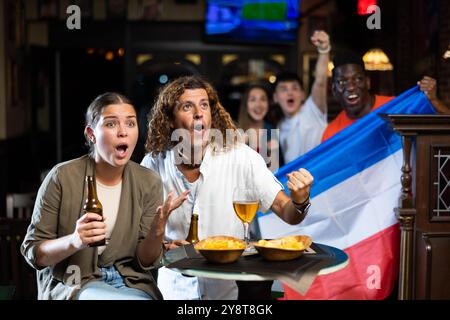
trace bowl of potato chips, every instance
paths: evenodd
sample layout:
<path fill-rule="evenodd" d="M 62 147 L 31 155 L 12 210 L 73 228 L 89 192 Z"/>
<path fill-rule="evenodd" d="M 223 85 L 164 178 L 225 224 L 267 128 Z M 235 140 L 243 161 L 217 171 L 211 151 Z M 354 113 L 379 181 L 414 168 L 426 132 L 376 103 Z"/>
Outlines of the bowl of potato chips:
<path fill-rule="evenodd" d="M 253 245 L 261 256 L 265 259 L 271 261 L 286 261 L 295 259 L 300 257 L 305 250 L 310 247 L 312 243 L 312 239 L 308 236 L 302 235 L 296 236 L 289 236 L 275 239 L 267 240 L 260 240 L 257 242 L 253 243 Z"/>
<path fill-rule="evenodd" d="M 236 261 L 239 259 L 246 247 L 245 242 L 240 239 L 232 237 L 226 236 L 213 236 L 202 240 L 197 243 L 194 247 L 200 254 L 204 256 L 207 261 L 214 263 L 231 263 Z"/>

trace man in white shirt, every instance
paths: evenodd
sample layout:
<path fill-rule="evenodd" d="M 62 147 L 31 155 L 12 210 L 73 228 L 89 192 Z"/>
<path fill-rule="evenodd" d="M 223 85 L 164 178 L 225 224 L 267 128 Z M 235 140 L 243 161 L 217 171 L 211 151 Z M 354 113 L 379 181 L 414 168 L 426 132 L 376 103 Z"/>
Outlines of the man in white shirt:
<path fill-rule="evenodd" d="M 320 144 L 323 131 L 327 125 L 327 85 L 329 54 L 331 47 L 328 34 L 323 31 L 315 31 L 310 40 L 317 49 L 319 54 L 315 70 L 315 79 L 312 87 L 310 96 L 305 100 L 306 95 L 300 79 L 296 73 L 283 73 L 277 76 L 273 98 L 275 103 L 279 105 L 283 114 L 283 119 L 277 124 L 280 131 L 280 145 L 283 157 L 285 163 L 291 162 L 302 155 Z"/>
<path fill-rule="evenodd" d="M 281 184 L 268 169 L 262 157 L 255 151 L 239 141 L 234 124 L 230 116 L 221 105 L 216 92 L 210 84 L 197 76 L 179 78 L 168 84 L 160 93 L 149 118 L 149 128 L 146 148 L 148 152 L 141 164 L 157 172 L 162 179 L 165 196 L 182 198 L 187 196 L 186 200 L 170 214 L 166 226 L 166 240 L 170 241 L 169 249 L 185 243 L 183 239 L 187 236 L 192 213 L 199 214 L 198 235 L 200 239 L 216 235 L 225 235 L 243 238 L 243 225 L 234 212 L 232 204 L 234 188 L 238 187 L 254 188 L 260 200 L 260 211 L 266 212 L 270 209 L 288 224 L 298 224 L 305 218 L 309 204 L 309 193 L 313 178 L 307 170 L 303 169 L 288 174 L 288 186 L 291 198 L 286 195 Z M 187 277 L 166 268 L 160 268 L 158 276 L 158 285 L 165 299 L 237 299 L 237 288 L 234 281 Z M 182 142 L 177 144 L 179 136 L 183 136 Z M 234 133 L 234 138 L 230 138 L 230 134 Z"/>

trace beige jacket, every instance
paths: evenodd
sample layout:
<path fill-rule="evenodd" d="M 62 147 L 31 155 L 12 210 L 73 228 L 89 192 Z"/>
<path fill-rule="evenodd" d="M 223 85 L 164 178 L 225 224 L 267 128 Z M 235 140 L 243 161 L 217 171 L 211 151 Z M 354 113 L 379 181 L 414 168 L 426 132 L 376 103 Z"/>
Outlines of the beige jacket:
<path fill-rule="evenodd" d="M 81 250 L 57 264 L 49 267 L 41 267 L 36 264 L 36 249 L 39 244 L 46 240 L 59 238 L 73 233 L 77 221 L 84 213 L 82 209 L 85 199 L 85 176 L 94 174 L 94 163 L 87 155 L 83 157 L 60 164 L 54 167 L 46 177 L 38 192 L 31 222 L 21 247 L 21 251 L 27 262 L 37 270 L 38 294 L 38 299 L 74 299 L 80 288 L 89 281 L 101 279 L 101 273 L 98 266 L 104 267 L 114 265 L 123 277 L 127 286 L 145 291 L 156 299 L 163 299 L 149 270 L 159 266 L 161 257 L 156 260 L 152 266 L 146 268 L 142 266 L 136 254 L 137 244 L 145 238 L 158 207 L 163 202 L 163 191 L 160 179 L 154 172 L 131 161 L 125 166 L 122 184 L 122 189 L 118 216 L 108 245 L 102 255 L 98 256 L 96 248 L 86 248 Z"/>

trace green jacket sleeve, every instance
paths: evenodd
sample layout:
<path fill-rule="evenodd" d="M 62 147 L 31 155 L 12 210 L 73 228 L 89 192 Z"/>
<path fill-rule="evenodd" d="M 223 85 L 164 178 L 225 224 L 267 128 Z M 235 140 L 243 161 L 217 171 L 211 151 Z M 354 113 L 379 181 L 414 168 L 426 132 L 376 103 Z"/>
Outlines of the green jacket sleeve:
<path fill-rule="evenodd" d="M 163 201 L 163 189 L 162 184 L 160 178 L 155 175 L 155 178 L 152 184 L 149 188 L 144 195 L 144 205 L 143 214 L 140 222 L 139 237 L 138 244 L 145 238 L 149 231 L 154 218 L 156 216 L 158 207 L 162 205 Z M 147 267 L 143 266 L 137 254 L 135 259 L 138 267 L 143 270 L 150 270 L 160 266 L 163 255 L 163 251 L 164 247 L 162 243 L 161 244 L 162 248 L 160 256 L 155 260 L 153 264 Z"/>

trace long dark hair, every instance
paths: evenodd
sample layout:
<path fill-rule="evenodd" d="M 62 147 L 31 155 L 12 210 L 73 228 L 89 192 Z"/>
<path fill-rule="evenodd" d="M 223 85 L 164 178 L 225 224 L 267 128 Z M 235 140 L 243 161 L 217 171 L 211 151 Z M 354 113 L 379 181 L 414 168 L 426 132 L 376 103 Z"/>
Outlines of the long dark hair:
<path fill-rule="evenodd" d="M 267 98 L 268 104 L 268 109 L 267 113 L 264 118 L 264 120 L 267 120 L 267 117 L 270 110 L 271 105 L 270 100 L 271 102 L 271 95 L 268 88 L 264 84 L 256 83 L 254 84 L 250 84 L 245 91 L 241 99 L 240 103 L 240 107 L 238 119 L 239 127 L 245 130 L 249 129 L 252 122 L 252 120 L 248 112 L 248 101 L 250 92 L 254 89 L 260 89 L 265 92 Z"/>
<path fill-rule="evenodd" d="M 103 111 L 103 109 L 109 105 L 118 104 L 128 104 L 134 107 L 130 99 L 119 93 L 113 92 L 106 92 L 96 97 L 91 103 L 87 109 L 85 116 L 85 128 L 91 127 L 92 128 L 96 126 Z M 86 144 L 89 148 L 89 155 L 93 158 L 94 152 L 93 144 L 88 135 L 85 129 L 84 133 L 86 141 Z"/>

